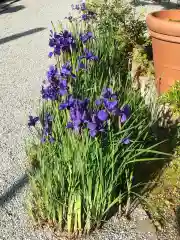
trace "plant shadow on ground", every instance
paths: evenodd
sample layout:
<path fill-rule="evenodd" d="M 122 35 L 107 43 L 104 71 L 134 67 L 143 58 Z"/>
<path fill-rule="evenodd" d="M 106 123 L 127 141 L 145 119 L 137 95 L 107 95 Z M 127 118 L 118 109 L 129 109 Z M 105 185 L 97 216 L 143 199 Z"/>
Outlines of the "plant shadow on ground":
<path fill-rule="evenodd" d="M 23 37 L 33 34 L 37 33 L 46 29 L 47 28 L 41 27 L 37 28 L 36 28 L 28 30 L 24 32 L 18 33 L 4 38 L 0 39 L 0 45 L 3 44 L 7 43 L 7 42 L 15 40 L 20 38 Z"/>
<path fill-rule="evenodd" d="M 164 171 L 169 165 L 173 159 L 173 155 L 176 149 L 179 145 L 179 140 L 180 142 L 178 131 L 179 127 L 179 119 L 173 120 L 171 110 L 166 111 L 162 108 L 162 115 L 154 125 L 152 130 L 152 134 L 156 136 L 158 142 L 162 142 L 157 148 L 158 151 L 170 154 L 170 156 L 163 160 L 147 162 L 143 163 L 142 162 L 136 165 L 135 172 L 134 181 L 134 185 L 141 183 L 140 186 L 136 187 L 134 191 L 136 193 L 141 197 L 137 201 L 137 197 L 133 202 L 130 210 L 130 214 L 136 206 L 141 202 L 146 205 L 149 202 L 144 201 L 151 191 L 158 186 L 158 181 L 161 177 Z M 179 215 L 179 226 L 180 224 L 180 214 Z M 180 213 L 180 208 L 178 212 Z"/>
<path fill-rule="evenodd" d="M 176 212 L 176 220 L 179 234 L 180 236 L 180 205 L 178 205 L 175 212 Z"/>
<path fill-rule="evenodd" d="M 6 190 L 7 191 L 3 193 L 5 194 L 0 195 L 0 206 L 2 206 L 6 203 L 10 201 L 17 193 L 18 192 L 28 183 L 28 174 L 26 173 L 23 175 Z"/>
<path fill-rule="evenodd" d="M 10 0 L 6 1 L 8 0 L 0 0 L 0 14 L 4 14 L 17 12 L 26 8 L 25 7 L 24 5 L 14 5 L 14 4 L 19 2 L 21 0 L 14 0 L 8 1 Z"/>
<path fill-rule="evenodd" d="M 157 120 L 156 120 L 151 129 L 151 133 L 155 138 L 157 142 L 162 143 L 156 147 L 156 151 L 163 152 L 169 154 L 169 156 L 165 156 L 166 159 L 162 160 L 154 161 L 142 162 L 135 164 L 135 171 L 133 185 L 138 187 L 133 187 L 133 192 L 135 192 L 135 197 L 132 197 L 131 204 L 132 202 L 129 212 L 129 216 L 133 209 L 139 204 L 139 200 L 143 202 L 152 190 L 158 185 L 158 181 L 161 177 L 164 171 L 169 164 L 174 158 L 173 154 L 175 153 L 176 149 L 180 144 L 179 131 L 180 131 L 179 126 L 180 118 L 177 116 L 175 117 L 170 105 L 167 107 L 165 103 L 168 101 L 166 101 L 162 104 L 158 101 L 159 110 L 158 111 L 158 115 L 156 115 Z M 153 61 L 153 56 L 152 45 L 151 43 L 144 47 L 143 48 L 143 53 L 145 53 L 147 57 L 148 61 Z M 136 198 L 138 194 L 139 198 Z"/>

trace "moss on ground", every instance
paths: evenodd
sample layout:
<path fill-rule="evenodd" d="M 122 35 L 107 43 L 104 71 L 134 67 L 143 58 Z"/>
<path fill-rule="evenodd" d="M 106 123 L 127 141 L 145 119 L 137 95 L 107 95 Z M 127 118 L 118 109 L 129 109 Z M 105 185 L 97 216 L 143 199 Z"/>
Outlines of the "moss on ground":
<path fill-rule="evenodd" d="M 180 204 L 180 146 L 178 147 L 177 147 L 172 161 L 165 168 L 162 175 L 161 176 L 158 180 L 157 186 L 153 189 L 148 198 L 148 204 L 150 207 L 150 214 L 157 228 L 160 229 L 170 220 L 166 219 L 170 216 L 176 215 L 176 210 Z"/>

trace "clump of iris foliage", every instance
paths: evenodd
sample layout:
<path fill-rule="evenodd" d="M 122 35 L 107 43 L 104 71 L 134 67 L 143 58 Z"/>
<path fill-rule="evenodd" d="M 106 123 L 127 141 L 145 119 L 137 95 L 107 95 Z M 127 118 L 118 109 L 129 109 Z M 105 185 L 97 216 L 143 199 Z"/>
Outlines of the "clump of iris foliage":
<path fill-rule="evenodd" d="M 50 222 L 57 225 L 60 229 L 70 232 L 80 232 L 87 233 L 93 228 L 99 226 L 108 216 L 113 208 L 130 201 L 133 190 L 133 174 L 137 162 L 161 159 L 156 149 L 157 145 L 151 131 L 152 122 L 149 110 L 145 105 L 138 92 L 133 91 L 131 87 L 131 80 L 128 73 L 128 68 L 123 65 L 126 57 L 123 51 L 125 43 L 118 42 L 114 39 L 113 30 L 109 26 L 107 31 L 102 31 L 98 14 L 89 9 L 84 2 L 72 7 L 74 14 L 67 19 L 68 25 L 65 30 L 60 24 L 50 32 L 49 46 L 51 47 L 49 57 L 54 58 L 56 63 L 48 69 L 46 80 L 42 87 L 41 95 L 43 100 L 42 109 L 38 117 L 30 116 L 28 124 L 32 132 L 36 132 L 28 149 L 28 154 L 34 168 L 30 177 L 31 181 L 31 190 L 29 212 L 37 222 Z"/>

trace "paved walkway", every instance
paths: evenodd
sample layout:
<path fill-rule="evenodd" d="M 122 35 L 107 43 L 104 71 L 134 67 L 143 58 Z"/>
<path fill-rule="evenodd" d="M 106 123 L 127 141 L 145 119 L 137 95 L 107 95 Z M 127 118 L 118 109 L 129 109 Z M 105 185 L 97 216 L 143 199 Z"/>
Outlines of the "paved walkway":
<path fill-rule="evenodd" d="M 158 3 L 158 1 L 148 0 L 133 0 L 135 1 L 136 11 L 136 12 L 143 13 L 145 17 L 148 13 L 155 11 L 157 11 L 165 9 L 174 9 L 179 8 L 179 5 L 176 3 L 180 0 L 161 0 L 161 3 Z"/>
<path fill-rule="evenodd" d="M 28 133 L 27 124 L 28 113 L 32 113 L 32 109 L 36 111 L 41 84 L 49 64 L 47 56 L 48 54 L 48 43 L 49 31 L 51 20 L 56 23 L 59 20 L 63 19 L 69 12 L 71 4 L 76 1 L 70 0 L 13 0 L 3 2 L 0 0 L 0 240 L 25 240 L 46 239 L 46 235 L 42 233 L 37 233 L 32 230 L 28 222 L 24 204 L 24 199 L 26 195 L 27 185 L 27 178 L 25 173 L 27 160 L 25 155 L 24 146 L 24 141 L 25 137 Z"/>

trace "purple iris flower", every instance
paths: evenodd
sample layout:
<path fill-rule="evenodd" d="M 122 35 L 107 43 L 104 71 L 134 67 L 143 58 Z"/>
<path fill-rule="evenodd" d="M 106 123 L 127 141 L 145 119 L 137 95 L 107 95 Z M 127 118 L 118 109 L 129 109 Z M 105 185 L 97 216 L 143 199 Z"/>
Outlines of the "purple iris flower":
<path fill-rule="evenodd" d="M 93 38 L 93 36 L 92 32 L 88 32 L 84 34 L 80 34 L 80 40 L 83 41 L 81 42 L 85 44 L 86 42 L 92 38 Z"/>
<path fill-rule="evenodd" d="M 48 55 L 49 59 L 50 58 L 53 56 L 53 52 L 50 51 Z"/>
<path fill-rule="evenodd" d="M 89 11 L 86 13 L 82 14 L 81 18 L 83 19 L 81 20 L 87 21 L 91 19 L 93 19 L 97 16 L 96 15 L 94 12 L 90 11 Z"/>
<path fill-rule="evenodd" d="M 117 116 L 120 116 L 120 122 L 123 123 L 127 121 L 127 120 L 130 116 L 131 112 L 130 107 L 129 105 L 125 105 L 122 109 L 117 108 L 113 109 L 112 113 Z"/>
<path fill-rule="evenodd" d="M 60 104 L 59 107 L 60 110 L 68 109 L 68 110 L 72 107 L 73 107 L 76 101 L 76 99 L 74 99 L 72 95 L 69 95 L 66 100 L 66 101 Z"/>
<path fill-rule="evenodd" d="M 57 77 L 58 77 L 58 70 L 56 66 L 51 65 L 50 67 L 49 65 L 49 70 L 47 72 L 47 77 L 49 81 L 55 80 L 53 79 Z"/>
<path fill-rule="evenodd" d="M 88 110 L 89 99 L 87 99 L 87 98 L 83 100 L 75 99 L 70 95 L 66 100 L 66 101 L 60 104 L 59 109 L 62 110 L 66 109 L 69 110 L 70 114 L 70 121 L 67 123 L 66 128 L 69 128 L 74 130 L 80 133 L 81 129 L 83 128 L 85 123 L 87 123 L 88 120 L 90 116 L 90 114 Z"/>
<path fill-rule="evenodd" d="M 123 106 L 122 110 L 126 115 L 128 118 L 130 116 L 131 112 L 130 106 L 127 104 Z"/>
<path fill-rule="evenodd" d="M 45 116 L 44 121 L 44 125 L 47 126 L 51 123 L 52 123 L 53 119 L 53 117 L 48 113 L 46 113 Z"/>
<path fill-rule="evenodd" d="M 82 101 L 77 99 L 76 99 L 73 106 L 71 107 L 70 108 L 70 115 L 71 121 L 73 124 L 73 128 L 74 130 L 79 132 L 80 130 L 83 126 L 83 124 L 87 122 L 89 114 L 88 111 L 87 107 L 89 103 L 89 99 L 86 99 Z"/>
<path fill-rule="evenodd" d="M 59 83 L 59 93 L 61 96 L 65 96 L 63 95 L 67 94 L 67 81 L 65 80 L 61 80 Z"/>
<path fill-rule="evenodd" d="M 130 107 L 127 103 L 121 110 L 120 117 L 121 115 L 121 123 L 123 123 L 129 118 L 131 113 Z"/>
<path fill-rule="evenodd" d="M 68 52 L 73 48 L 75 47 L 75 41 L 71 33 L 66 30 L 65 30 L 60 33 L 56 33 L 55 31 L 54 35 L 52 31 L 51 30 L 50 35 L 49 46 L 55 49 L 49 53 L 49 57 L 52 57 L 53 53 L 55 55 L 60 55 L 62 50 L 62 52 L 68 51 L 66 52 Z"/>
<path fill-rule="evenodd" d="M 29 116 L 28 126 L 31 127 L 31 126 L 35 127 L 36 123 L 39 121 L 39 117 L 37 117 Z"/>
<path fill-rule="evenodd" d="M 94 122 L 88 122 L 87 127 L 87 128 L 91 130 L 95 130 L 97 128 L 97 124 Z"/>
<path fill-rule="evenodd" d="M 71 6 L 73 11 L 74 10 L 78 10 L 85 11 L 86 10 L 86 6 L 85 2 L 80 3 L 82 4 L 78 4 L 74 5 L 73 3 Z"/>
<path fill-rule="evenodd" d="M 62 78 L 62 77 L 58 71 L 56 67 L 52 66 L 51 65 L 47 73 L 48 83 L 48 85 L 42 87 L 41 94 L 42 92 L 42 98 L 48 100 L 57 100 L 59 97 L 60 94 L 62 96 L 68 93 L 67 92 L 68 89 L 66 80 L 60 78 Z"/>
<path fill-rule="evenodd" d="M 91 137 L 95 137 L 97 134 L 98 132 L 95 128 L 94 130 L 90 130 L 90 135 Z"/>
<path fill-rule="evenodd" d="M 84 100 L 78 100 L 79 104 L 82 108 L 87 109 L 88 105 L 90 101 L 89 98 L 85 98 Z"/>
<path fill-rule="evenodd" d="M 80 10 L 80 5 L 78 4 L 74 5 L 74 4 L 71 5 L 73 11 L 74 10 Z"/>
<path fill-rule="evenodd" d="M 98 57 L 96 56 L 90 51 L 86 49 L 84 50 L 85 54 L 85 55 L 79 57 L 79 59 L 87 58 L 85 59 L 89 60 L 92 60 L 97 61 L 98 59 Z"/>
<path fill-rule="evenodd" d="M 109 110 L 108 111 L 112 112 L 111 111 L 115 110 L 118 104 L 118 101 L 116 100 L 112 101 L 107 99 L 104 99 L 104 103 L 105 107 Z"/>
<path fill-rule="evenodd" d="M 111 113 L 116 116 L 120 116 L 121 117 L 120 119 L 121 123 L 123 123 L 129 118 L 131 114 L 131 110 L 129 105 L 128 104 L 124 105 L 122 109 L 118 108 L 118 104 L 117 95 L 113 93 L 112 89 L 110 88 L 104 88 L 102 92 L 102 97 L 101 101 L 103 101 L 105 107 L 109 112 L 113 112 Z"/>
<path fill-rule="evenodd" d="M 62 66 L 61 72 L 62 76 L 67 76 L 71 75 L 72 67 L 70 66 L 70 62 L 68 62 Z"/>
<path fill-rule="evenodd" d="M 95 137 L 97 135 L 98 131 L 97 128 L 98 130 L 98 124 L 95 122 L 88 122 L 87 127 L 89 130 L 90 136 Z"/>
<path fill-rule="evenodd" d="M 111 88 L 104 88 L 102 92 L 102 97 L 101 101 L 103 102 L 105 107 L 109 112 L 114 112 L 112 113 L 116 115 L 116 114 L 118 106 L 117 95 L 113 93 L 113 92 Z"/>
<path fill-rule="evenodd" d="M 81 5 L 81 10 L 84 11 L 86 10 L 86 6 L 85 2 L 82 2 Z"/>
<path fill-rule="evenodd" d="M 49 138 L 49 142 L 52 143 L 56 142 L 55 141 L 55 140 L 51 135 Z"/>
<path fill-rule="evenodd" d="M 97 99 L 96 101 L 95 99 L 95 103 L 98 107 L 99 106 L 102 104 L 102 100 L 101 99 Z"/>
<path fill-rule="evenodd" d="M 104 121 L 106 121 L 108 118 L 108 113 L 104 110 L 100 110 L 97 115 L 99 120 Z"/>
<path fill-rule="evenodd" d="M 121 116 L 121 121 L 120 119 L 121 123 L 124 123 L 127 119 L 127 117 L 125 113 L 122 113 Z"/>
<path fill-rule="evenodd" d="M 90 19 L 89 18 L 88 14 L 82 14 L 81 19 L 82 17 L 82 20 L 86 21 L 86 20 Z"/>
<path fill-rule="evenodd" d="M 45 140 L 47 140 L 52 143 L 53 141 L 54 143 L 54 138 L 52 136 L 52 120 L 53 120 L 52 116 L 48 113 L 46 113 L 44 117 L 43 128 L 42 137 L 41 142 L 43 143 L 47 141 Z"/>
<path fill-rule="evenodd" d="M 83 62 L 79 62 L 78 66 L 77 71 L 80 69 L 86 69 L 86 66 Z"/>
<path fill-rule="evenodd" d="M 48 113 L 46 113 L 44 119 L 44 123 L 43 128 L 44 126 L 44 132 L 45 136 L 47 136 L 51 133 L 52 127 L 52 120 L 53 120 L 52 116 Z"/>
<path fill-rule="evenodd" d="M 68 62 L 62 66 L 61 71 L 61 76 L 66 77 L 71 76 L 72 78 L 76 78 L 75 74 L 72 73 L 72 68 L 70 64 L 70 62 Z"/>
<path fill-rule="evenodd" d="M 104 131 L 104 127 L 103 124 L 101 124 L 97 122 L 90 122 L 87 124 L 87 129 L 88 127 L 89 131 L 90 136 L 95 137 L 99 132 L 103 132 Z"/>
<path fill-rule="evenodd" d="M 76 10 L 80 10 L 80 5 L 76 4 L 75 7 Z"/>
<path fill-rule="evenodd" d="M 71 106 L 70 113 L 71 120 L 76 124 L 74 125 L 78 125 L 82 123 L 86 120 L 86 114 L 87 116 L 86 110 L 87 110 L 85 105 L 82 105 L 85 103 L 81 103 L 77 100 L 74 106 L 72 108 Z"/>
<path fill-rule="evenodd" d="M 128 145 L 129 143 L 130 145 L 130 139 L 127 137 L 123 139 L 122 138 L 121 143 Z"/>
<path fill-rule="evenodd" d="M 96 106 L 104 106 L 104 109 L 99 109 L 99 107 L 95 107 L 99 110 L 93 110 L 88 108 L 89 103 L 89 99 L 79 100 L 81 99 L 76 99 L 71 95 L 67 96 L 65 101 L 58 106 L 60 110 L 68 109 L 70 117 L 69 121 L 65 127 L 80 133 L 82 132 L 82 129 L 86 128 L 89 130 L 89 134 L 93 137 L 97 136 L 97 133 L 104 132 L 107 126 L 107 120 L 112 114 L 121 117 L 121 122 L 124 122 L 129 117 L 131 113 L 129 105 L 124 105 L 122 109 L 118 108 L 118 104 L 117 95 L 113 93 L 112 89 L 108 88 L 103 90 L 101 98 L 95 101 Z M 68 76 L 71 74 L 71 67 L 68 62 L 66 67 L 61 71 L 61 75 Z M 61 90 L 67 92 L 67 83 L 65 79 L 61 79 L 60 86 Z M 121 142 L 125 144 L 130 144 L 130 139 L 125 137 Z M 110 111 L 112 113 L 109 115 Z"/>
<path fill-rule="evenodd" d="M 57 100 L 58 98 L 57 89 L 55 88 L 51 85 L 49 85 L 49 86 L 45 88 L 46 87 L 42 86 L 41 95 L 42 93 L 42 98 L 46 100 Z"/>
<path fill-rule="evenodd" d="M 117 95 L 113 93 L 112 89 L 110 88 L 104 88 L 102 92 L 102 96 L 103 98 L 112 99 L 110 98 L 114 99 L 117 99 Z"/>
<path fill-rule="evenodd" d="M 73 129 L 73 127 L 74 127 L 72 122 L 68 122 L 66 126 L 66 128 Z"/>
<path fill-rule="evenodd" d="M 41 143 L 44 144 L 46 142 L 46 138 L 44 137 L 41 138 Z"/>
<path fill-rule="evenodd" d="M 106 99 L 111 98 L 112 94 L 112 89 L 110 88 L 104 88 L 102 92 L 103 99 L 104 98 L 108 98 Z"/>
<path fill-rule="evenodd" d="M 105 112 L 104 114 L 104 112 L 104 110 L 101 110 L 97 113 L 94 113 L 91 117 L 91 119 L 87 121 L 87 127 L 89 130 L 89 132 L 90 136 L 95 137 L 99 132 L 103 132 L 106 130 L 104 129 L 105 125 L 104 124 L 107 119 L 108 115 L 107 116 Z M 102 113 L 101 111 L 103 111 Z"/>
<path fill-rule="evenodd" d="M 97 61 L 98 59 L 98 57 L 94 55 L 90 50 L 89 52 L 86 48 L 85 52 L 86 56 L 85 56 L 87 60 L 92 60 Z"/>
<path fill-rule="evenodd" d="M 59 110 L 63 110 L 68 108 L 68 103 L 66 102 L 62 103 L 59 105 Z"/>

